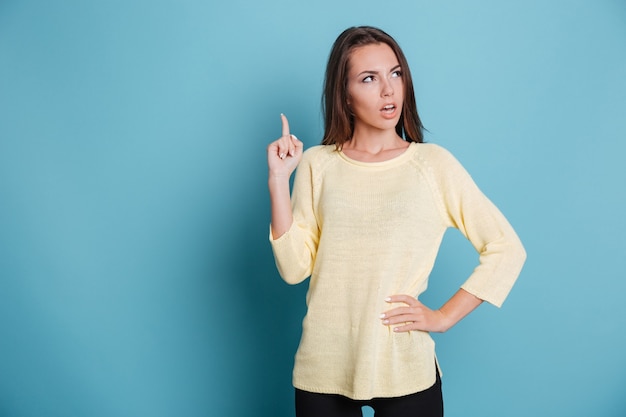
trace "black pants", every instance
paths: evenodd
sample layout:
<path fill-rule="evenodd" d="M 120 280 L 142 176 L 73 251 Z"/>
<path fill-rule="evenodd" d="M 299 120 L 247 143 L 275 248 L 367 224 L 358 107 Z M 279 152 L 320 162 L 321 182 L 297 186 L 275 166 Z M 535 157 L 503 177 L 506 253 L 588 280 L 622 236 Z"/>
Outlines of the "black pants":
<path fill-rule="evenodd" d="M 376 398 L 369 400 L 353 400 L 342 395 L 313 393 L 297 389 L 295 394 L 296 404 L 296 417 L 362 417 L 361 407 L 369 406 L 374 409 L 376 417 L 443 417 L 443 403 L 440 377 L 437 373 L 437 379 L 433 386 L 423 391 L 401 397 L 387 398 Z"/>

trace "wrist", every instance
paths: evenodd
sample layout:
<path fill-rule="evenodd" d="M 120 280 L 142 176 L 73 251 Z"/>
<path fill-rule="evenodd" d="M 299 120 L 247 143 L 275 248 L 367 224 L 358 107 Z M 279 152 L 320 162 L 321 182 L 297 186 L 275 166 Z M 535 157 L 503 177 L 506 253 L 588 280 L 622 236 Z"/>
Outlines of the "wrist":
<path fill-rule="evenodd" d="M 436 311 L 438 313 L 440 318 L 439 323 L 439 332 L 443 333 L 449 330 L 455 324 L 453 320 L 440 309 Z"/>
<path fill-rule="evenodd" d="M 290 174 L 284 173 L 278 173 L 270 171 L 269 173 L 268 180 L 270 182 L 275 182 L 279 183 L 284 182 L 289 182 L 290 176 Z"/>
<path fill-rule="evenodd" d="M 285 175 L 275 174 L 270 173 L 268 177 L 268 180 L 271 181 L 275 181 L 279 182 L 283 181 L 289 181 L 290 176 L 289 175 Z"/>

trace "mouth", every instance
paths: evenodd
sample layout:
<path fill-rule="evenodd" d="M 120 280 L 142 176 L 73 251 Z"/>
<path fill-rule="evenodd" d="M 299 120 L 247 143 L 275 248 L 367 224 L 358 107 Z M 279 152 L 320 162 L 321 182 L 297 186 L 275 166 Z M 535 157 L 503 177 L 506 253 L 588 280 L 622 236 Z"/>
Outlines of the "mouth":
<path fill-rule="evenodd" d="M 388 119 L 393 119 L 397 117 L 398 113 L 398 109 L 394 103 L 389 103 L 391 104 L 387 104 L 380 109 L 381 114 L 383 118 Z"/>

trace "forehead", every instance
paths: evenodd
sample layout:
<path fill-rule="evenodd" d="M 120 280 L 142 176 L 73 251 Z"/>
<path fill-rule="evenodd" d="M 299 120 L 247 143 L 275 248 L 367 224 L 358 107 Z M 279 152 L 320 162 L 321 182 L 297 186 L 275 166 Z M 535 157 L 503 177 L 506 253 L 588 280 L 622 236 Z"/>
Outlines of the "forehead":
<path fill-rule="evenodd" d="M 379 43 L 375 44 L 370 44 L 354 48 L 350 53 L 348 63 L 350 72 L 359 72 L 369 70 L 388 70 L 398 65 L 399 62 L 394 52 L 388 44 L 384 43 Z"/>

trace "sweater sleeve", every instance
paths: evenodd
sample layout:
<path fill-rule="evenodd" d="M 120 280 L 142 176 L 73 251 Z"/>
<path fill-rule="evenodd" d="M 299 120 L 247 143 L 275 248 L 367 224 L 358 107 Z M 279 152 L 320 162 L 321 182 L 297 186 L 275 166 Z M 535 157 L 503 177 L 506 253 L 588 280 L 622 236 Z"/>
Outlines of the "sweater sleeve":
<path fill-rule="evenodd" d="M 526 258 L 526 252 L 519 238 L 507 220 L 491 201 L 481 192 L 465 169 L 461 165 L 447 150 L 434 145 L 437 156 L 434 160 L 435 179 L 445 210 L 444 217 L 469 240 L 479 255 L 479 264 L 461 287 L 473 295 L 494 305 L 500 307 L 509 293 L 521 270 Z"/>
<path fill-rule="evenodd" d="M 304 153 L 303 158 L 296 171 L 291 198 L 292 203 L 293 221 L 289 230 L 277 239 L 272 239 L 271 228 L 269 236 L 277 268 L 282 278 L 289 284 L 298 284 L 311 275 L 317 251 L 317 247 L 319 240 L 319 229 L 314 208 L 314 194 L 312 165 L 311 161 L 314 148 Z"/>

